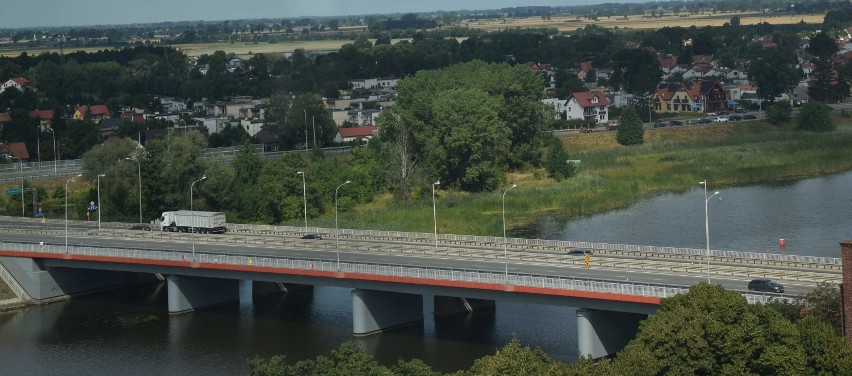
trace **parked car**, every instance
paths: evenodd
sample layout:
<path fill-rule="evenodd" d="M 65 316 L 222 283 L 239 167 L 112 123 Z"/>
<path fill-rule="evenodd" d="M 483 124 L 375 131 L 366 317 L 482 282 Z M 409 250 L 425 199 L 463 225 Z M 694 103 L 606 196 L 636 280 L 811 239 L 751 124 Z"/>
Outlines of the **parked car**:
<path fill-rule="evenodd" d="M 682 126 L 684 122 L 676 120 L 672 120 L 671 122 L 670 120 L 669 126 Z"/>
<path fill-rule="evenodd" d="M 758 118 L 756 116 L 751 114 L 746 114 L 748 115 L 744 115 L 743 118 L 745 120 L 753 120 Z"/>
<path fill-rule="evenodd" d="M 606 129 L 610 131 L 614 131 L 617 130 L 617 124 L 607 124 L 606 127 Z"/>
<path fill-rule="evenodd" d="M 715 112 L 709 112 L 705 114 L 708 116 L 716 116 L 719 114 Z"/>
<path fill-rule="evenodd" d="M 316 239 L 318 240 L 323 238 L 318 234 L 306 234 L 302 236 L 301 239 Z"/>
<path fill-rule="evenodd" d="M 151 227 L 148 225 L 142 224 L 138 224 L 130 227 L 129 230 L 149 231 L 151 231 Z"/>
<path fill-rule="evenodd" d="M 666 127 L 666 124 L 658 121 L 654 123 L 653 128 L 659 128 Z"/>
<path fill-rule="evenodd" d="M 727 111 L 720 111 L 719 110 L 718 115 L 727 115 L 730 113 Z"/>
<path fill-rule="evenodd" d="M 714 122 L 727 122 L 728 120 L 728 118 L 724 116 L 719 116 L 714 119 Z"/>
<path fill-rule="evenodd" d="M 570 256 L 579 256 L 592 255 L 593 251 L 589 249 L 573 249 L 567 253 Z"/>
<path fill-rule="evenodd" d="M 701 118 L 696 122 L 699 124 L 708 124 L 712 122 L 709 118 Z"/>
<path fill-rule="evenodd" d="M 751 291 L 771 292 L 778 293 L 784 293 L 784 287 L 780 284 L 775 282 L 768 279 L 756 279 L 749 282 L 748 286 L 748 290 Z"/>
<path fill-rule="evenodd" d="M 735 110 L 736 113 L 747 113 L 748 111 L 748 109 L 740 107 Z"/>
<path fill-rule="evenodd" d="M 743 117 L 739 115 L 731 115 L 730 117 L 729 115 L 729 120 L 732 121 L 738 121 L 743 120 Z"/>

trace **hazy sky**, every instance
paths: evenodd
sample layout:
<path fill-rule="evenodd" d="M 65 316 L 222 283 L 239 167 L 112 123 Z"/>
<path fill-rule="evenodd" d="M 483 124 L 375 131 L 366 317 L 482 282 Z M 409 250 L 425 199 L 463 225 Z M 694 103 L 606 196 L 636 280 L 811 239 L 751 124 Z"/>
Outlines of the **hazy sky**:
<path fill-rule="evenodd" d="M 123 24 L 172 21 L 216 20 L 262 18 L 283 18 L 307 16 L 324 16 L 387 13 L 422 12 L 441 10 L 486 9 L 532 5 L 551 6 L 577 5 L 608 2 L 637 2 L 637 0 L 439 0 L 0 0 L 0 28 L 13 28 L 39 26 L 73 26 L 103 24 Z"/>

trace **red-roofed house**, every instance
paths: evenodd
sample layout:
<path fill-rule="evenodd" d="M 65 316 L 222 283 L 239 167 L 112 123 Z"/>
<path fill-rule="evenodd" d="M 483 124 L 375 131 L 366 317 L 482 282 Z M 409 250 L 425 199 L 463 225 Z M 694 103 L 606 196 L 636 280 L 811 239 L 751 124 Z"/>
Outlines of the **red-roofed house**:
<path fill-rule="evenodd" d="M 715 80 L 702 80 L 688 83 L 663 83 L 659 84 L 651 98 L 654 107 L 654 111 L 658 113 L 681 112 L 709 112 L 718 111 L 727 108 L 728 95 L 726 91 L 719 81 Z"/>
<path fill-rule="evenodd" d="M 88 119 L 93 121 L 97 123 L 98 122 L 103 119 L 112 117 L 111 113 L 106 105 L 94 105 L 90 106 L 81 106 L 77 108 L 72 117 L 73 120 L 81 120 Z"/>
<path fill-rule="evenodd" d="M 608 113 L 608 108 L 610 104 L 609 99 L 600 92 L 573 92 L 569 98 L 566 107 L 567 119 L 582 119 L 595 122 L 599 124 L 604 124 L 609 122 Z"/>
<path fill-rule="evenodd" d="M 22 92 L 25 91 L 34 91 L 34 89 L 30 82 L 26 79 L 22 77 L 13 77 L 8 80 L 0 86 L 0 94 L 8 88 L 13 87 Z"/>
<path fill-rule="evenodd" d="M 659 55 L 657 58 L 661 66 L 663 73 L 668 74 L 670 73 L 671 69 L 677 66 L 677 57 L 670 55 Z"/>
<path fill-rule="evenodd" d="M 52 127 L 52 120 L 54 116 L 54 110 L 36 110 L 30 112 L 29 115 L 32 118 L 38 119 L 40 123 L 40 126 L 43 131 Z"/>
<path fill-rule="evenodd" d="M 4 143 L 0 143 L 0 156 L 6 159 L 10 159 L 12 157 L 19 158 L 25 162 L 29 160 L 29 155 L 26 146 L 25 142 L 16 142 L 8 143 L 2 142 Z"/>
<path fill-rule="evenodd" d="M 369 140 L 377 134 L 377 128 L 374 126 L 362 126 L 358 127 L 344 128 L 339 128 L 334 140 L 337 142 L 348 142 L 353 141 L 357 139 Z"/>

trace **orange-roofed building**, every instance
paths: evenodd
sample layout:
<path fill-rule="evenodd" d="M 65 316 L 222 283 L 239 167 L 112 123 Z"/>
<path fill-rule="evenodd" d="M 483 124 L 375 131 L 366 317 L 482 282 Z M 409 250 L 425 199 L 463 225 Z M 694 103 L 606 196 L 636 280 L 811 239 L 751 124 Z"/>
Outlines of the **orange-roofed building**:
<path fill-rule="evenodd" d="M 34 87 L 31 85 L 30 81 L 22 77 L 14 77 L 9 79 L 5 82 L 0 85 L 0 94 L 8 88 L 15 88 L 21 92 L 28 91 L 34 91 Z"/>
<path fill-rule="evenodd" d="M 334 140 L 337 142 L 348 142 L 353 141 L 357 139 L 368 140 L 377 135 L 377 128 L 371 125 L 369 126 L 365 126 L 345 128 L 339 128 Z"/>
<path fill-rule="evenodd" d="M 590 91 L 586 92 L 575 92 L 571 94 L 565 106 L 567 119 L 582 119 L 600 124 L 605 124 L 609 122 L 608 109 L 610 102 L 608 98 L 601 92 L 595 92 Z"/>
<path fill-rule="evenodd" d="M 81 106 L 77 108 L 72 117 L 73 120 L 83 120 L 88 119 L 98 123 L 103 119 L 113 117 L 106 105 L 93 105 L 91 106 Z"/>
<path fill-rule="evenodd" d="M 29 113 L 30 118 L 34 118 L 39 120 L 42 131 L 44 131 L 47 129 L 52 128 L 52 120 L 54 116 L 54 110 L 36 110 Z"/>
<path fill-rule="evenodd" d="M 19 158 L 25 162 L 29 160 L 29 155 L 26 146 L 25 142 L 14 142 L 8 143 L 4 142 L 0 142 L 0 155 L 5 159 L 11 159 L 11 157 Z"/>

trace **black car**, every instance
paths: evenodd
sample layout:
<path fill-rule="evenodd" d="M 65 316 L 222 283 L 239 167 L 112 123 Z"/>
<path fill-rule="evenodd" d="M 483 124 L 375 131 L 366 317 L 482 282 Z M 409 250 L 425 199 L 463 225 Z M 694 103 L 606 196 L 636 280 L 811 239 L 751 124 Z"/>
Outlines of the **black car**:
<path fill-rule="evenodd" d="M 737 113 L 747 113 L 748 111 L 748 109 L 744 108 L 738 108 L 734 111 Z"/>
<path fill-rule="evenodd" d="M 748 286 L 748 290 L 751 291 L 771 292 L 778 293 L 784 293 L 784 287 L 780 284 L 772 281 L 768 279 L 756 279 L 749 282 Z"/>
<path fill-rule="evenodd" d="M 745 120 L 753 120 L 758 118 L 754 115 L 748 114 L 746 115 L 744 115 L 743 118 Z"/>
<path fill-rule="evenodd" d="M 669 126 L 682 126 L 683 124 L 683 122 L 676 120 L 672 120 L 671 122 L 670 120 Z"/>
<path fill-rule="evenodd" d="M 574 249 L 566 253 L 570 256 L 579 256 L 592 255 L 593 251 L 589 249 Z"/>
<path fill-rule="evenodd" d="M 702 118 L 698 120 L 698 124 L 708 124 L 712 122 L 709 118 Z"/>
<path fill-rule="evenodd" d="M 147 225 L 141 224 L 137 224 L 139 225 L 134 225 L 129 228 L 129 230 L 149 231 L 151 231 L 151 227 Z"/>
<path fill-rule="evenodd" d="M 318 240 L 323 238 L 318 234 L 306 234 L 302 236 L 301 239 L 316 239 Z"/>
<path fill-rule="evenodd" d="M 738 121 L 743 120 L 743 117 L 739 115 L 731 115 L 730 117 L 729 115 L 729 120 L 732 121 Z"/>
<path fill-rule="evenodd" d="M 662 122 L 655 122 L 653 126 L 655 128 L 659 128 L 666 127 L 666 124 Z"/>

